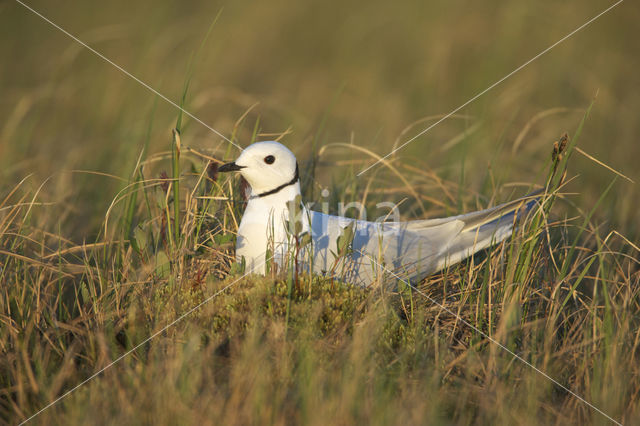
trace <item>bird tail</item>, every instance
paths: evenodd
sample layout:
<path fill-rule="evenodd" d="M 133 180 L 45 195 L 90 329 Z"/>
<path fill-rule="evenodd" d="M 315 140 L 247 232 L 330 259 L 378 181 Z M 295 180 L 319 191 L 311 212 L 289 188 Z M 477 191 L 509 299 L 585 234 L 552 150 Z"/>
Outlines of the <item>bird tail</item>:
<path fill-rule="evenodd" d="M 544 190 L 538 190 L 520 198 L 493 208 L 454 217 L 464 223 L 461 231 L 443 250 L 438 263 L 437 270 L 441 270 L 448 265 L 454 264 L 492 245 L 500 242 L 509 237 L 512 233 L 517 221 L 528 214 L 538 203 Z"/>

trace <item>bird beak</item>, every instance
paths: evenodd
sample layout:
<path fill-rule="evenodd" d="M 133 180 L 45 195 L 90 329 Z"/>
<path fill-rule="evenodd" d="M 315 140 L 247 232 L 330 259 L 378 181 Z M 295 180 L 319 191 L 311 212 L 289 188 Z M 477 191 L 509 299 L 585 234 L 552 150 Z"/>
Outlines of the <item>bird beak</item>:
<path fill-rule="evenodd" d="M 223 165 L 218 168 L 218 172 L 227 172 L 238 171 L 245 167 L 237 165 L 235 162 L 231 162 Z"/>

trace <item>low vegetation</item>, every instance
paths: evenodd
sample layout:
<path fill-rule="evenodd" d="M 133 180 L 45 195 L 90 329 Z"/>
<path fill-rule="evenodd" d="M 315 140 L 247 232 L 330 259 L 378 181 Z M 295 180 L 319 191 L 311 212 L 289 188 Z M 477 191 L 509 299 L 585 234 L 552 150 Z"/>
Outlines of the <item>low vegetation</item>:
<path fill-rule="evenodd" d="M 271 269 L 266 277 L 245 276 L 234 256 L 235 233 L 244 207 L 244 185 L 239 179 L 217 173 L 217 165 L 238 155 L 236 148 L 172 107 L 17 4 L 0 4 L 0 17 L 9 37 L 0 38 L 0 51 L 11 63 L 0 72 L 0 317 L 0 424 L 73 424 L 599 424 L 640 423 L 640 265 L 637 189 L 621 171 L 637 181 L 638 98 L 632 89 L 637 73 L 636 15 L 626 2 L 596 23 L 517 75 L 362 176 L 358 172 L 595 14 L 601 3 L 499 2 L 494 5 L 464 2 L 417 2 L 389 9 L 389 2 L 373 0 L 365 7 L 335 1 L 311 6 L 294 2 L 229 2 L 222 13 L 217 3 L 197 2 L 198 13 L 178 3 L 112 2 L 100 6 L 79 4 L 33 7 L 172 99 L 243 147 L 255 140 L 278 139 L 292 148 L 300 162 L 304 200 L 337 212 L 339 203 L 361 202 L 375 219 L 379 201 L 398 204 L 403 220 L 451 215 L 489 207 L 544 188 L 543 204 L 522 222 L 512 238 L 418 283 L 396 282 L 364 289 L 291 269 Z M 342 242 L 335 247 L 338 256 L 349 250 Z M 593 108 L 588 102 L 600 88 Z"/>
<path fill-rule="evenodd" d="M 114 199 L 97 240 L 77 245 L 40 225 L 47 210 L 38 206 L 38 195 L 18 186 L 2 200 L 1 381 L 0 415 L 9 423 L 26 419 L 46 408 L 32 420 L 42 423 L 128 422 L 177 423 L 412 423 L 569 423 L 627 421 L 638 417 L 639 276 L 636 248 L 613 232 L 605 235 L 590 221 L 593 210 L 574 218 L 559 219 L 550 206 L 562 194 L 566 165 L 582 126 L 573 139 L 562 138 L 554 147 L 542 206 L 520 226 L 514 238 L 420 283 L 416 288 L 400 280 L 392 287 L 379 285 L 364 289 L 293 271 L 274 272 L 268 277 L 244 276 L 241 266 L 233 261 L 233 237 L 244 203 L 239 182 L 218 179 L 215 159 L 182 150 L 179 130 L 173 132 L 172 155 L 146 159 L 144 151 L 129 179 Z M 148 166 L 156 160 L 172 168 L 152 179 Z"/>

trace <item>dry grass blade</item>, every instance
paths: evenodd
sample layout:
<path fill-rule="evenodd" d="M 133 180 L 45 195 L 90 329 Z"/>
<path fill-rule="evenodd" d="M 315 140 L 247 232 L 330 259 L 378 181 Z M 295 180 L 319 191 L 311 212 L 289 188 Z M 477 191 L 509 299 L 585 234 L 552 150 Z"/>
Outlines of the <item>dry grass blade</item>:
<path fill-rule="evenodd" d="M 617 175 L 623 178 L 631 183 L 635 184 L 635 182 L 631 179 L 625 175 L 611 167 L 594 157 L 590 155 L 583 150 L 579 147 L 575 147 L 576 151 L 597 164 L 603 167 Z"/>

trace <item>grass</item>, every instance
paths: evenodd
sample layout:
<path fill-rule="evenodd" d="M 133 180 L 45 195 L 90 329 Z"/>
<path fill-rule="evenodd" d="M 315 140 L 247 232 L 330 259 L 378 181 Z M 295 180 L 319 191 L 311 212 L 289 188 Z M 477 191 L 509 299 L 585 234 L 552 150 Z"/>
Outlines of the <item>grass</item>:
<path fill-rule="evenodd" d="M 310 10 L 283 1 L 269 6 L 230 5 L 194 15 L 167 3 L 154 8 L 155 17 L 142 19 L 150 9 L 134 5 L 107 7 L 99 17 L 79 9 L 54 18 L 123 64 L 133 64 L 134 74 L 181 98 L 181 104 L 243 146 L 255 140 L 279 138 L 294 148 L 302 165 L 305 201 L 328 202 L 333 213 L 339 202 L 363 201 L 371 217 L 379 216 L 378 201 L 398 201 L 404 219 L 462 213 L 512 199 L 534 184 L 547 184 L 548 202 L 512 239 L 422 282 L 414 292 L 405 287 L 361 289 L 287 270 L 264 277 L 243 277 L 233 258 L 234 235 L 244 207 L 240 182 L 217 174 L 215 165 L 238 154 L 227 142 L 212 144 L 210 134 L 159 101 L 141 97 L 137 87 L 64 42 L 20 10 L 0 9 L 19 41 L 0 40 L 5 57 L 15 57 L 15 66 L 1 70 L 0 84 L 8 95 L 2 101 L 0 211 L 0 423 L 18 424 L 128 352 L 127 356 L 32 420 L 44 424 L 116 423 L 505 424 L 611 424 L 610 420 L 488 340 L 487 335 L 624 425 L 639 422 L 640 279 L 636 188 L 574 149 L 578 148 L 636 180 L 635 163 L 636 99 L 612 82 L 633 80 L 625 64 L 636 56 L 596 55 L 614 42 L 624 53 L 633 49 L 623 30 L 634 12 L 601 27 L 548 61 L 554 65 L 521 75 L 513 84 L 455 117 L 360 178 L 354 176 L 375 159 L 441 117 L 424 105 L 456 106 L 506 69 L 547 32 L 562 35 L 579 17 L 593 15 L 588 2 L 576 9 L 542 3 L 534 13 L 519 3 L 497 6 L 496 26 L 478 5 L 461 17 L 457 2 L 426 11 L 416 4 L 390 11 L 375 1 L 348 25 L 339 19 L 331 31 L 323 28 L 337 6 Z M 336 83 L 318 58 L 328 54 L 344 82 Z M 265 20 L 274 24 L 271 31 L 234 32 L 233 21 L 257 29 Z M 554 142 L 569 131 L 565 153 L 550 159 Z M 531 28 L 532 17 L 553 16 L 558 26 Z M 586 44 L 592 53 L 579 68 L 571 62 Z M 586 119 L 584 106 L 591 104 L 594 78 L 602 87 Z M 423 45 L 424 38 L 449 40 L 450 45 Z M 11 53 L 36 42 L 31 56 Z M 372 46 L 387 59 L 382 65 L 366 47 Z M 215 86 L 202 70 L 210 72 L 226 86 Z M 357 6 L 345 5 L 344 17 Z M 313 31 L 298 31 L 303 22 Z M 34 57 L 48 65 L 33 66 Z"/>
<path fill-rule="evenodd" d="M 173 131 L 173 156 L 161 155 L 158 161 L 173 164 L 173 178 L 145 179 L 154 157 L 140 159 L 129 183 L 115 201 L 103 232 L 94 243 L 78 245 L 36 226 L 35 195 L 18 186 L 3 202 L 2 241 L 2 362 L 2 418 L 10 424 L 29 416 L 130 350 L 126 357 L 34 419 L 44 423 L 82 423 L 100 418 L 106 422 L 207 423 L 222 419 L 229 423 L 370 423 L 527 423 L 606 422 L 606 418 L 488 340 L 489 336 L 619 421 L 629 422 L 638 416 L 637 393 L 640 389 L 635 360 L 638 350 L 638 266 L 634 249 L 613 234 L 602 235 L 589 212 L 581 218 L 557 219 L 550 208 L 553 197 L 562 196 L 560 177 L 576 139 L 570 139 L 567 150 L 550 164 L 548 204 L 512 240 L 420 284 L 417 292 L 379 287 L 361 289 L 296 272 L 296 286 L 286 271 L 268 278 L 242 277 L 232 259 L 232 242 L 242 203 L 236 183 L 209 177 L 210 163 L 194 157 L 177 166 L 178 132 Z M 175 178 L 182 180 L 183 199 L 178 203 Z M 110 217 L 120 211 L 121 220 Z"/>

